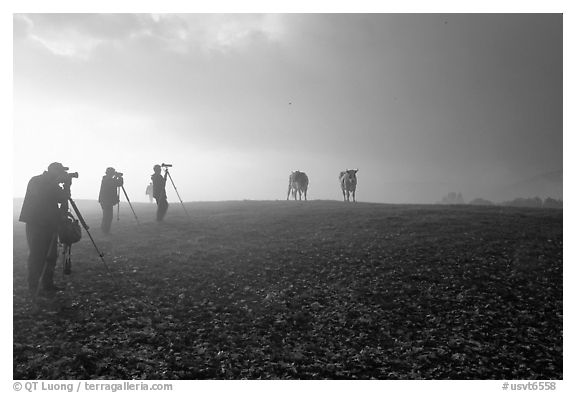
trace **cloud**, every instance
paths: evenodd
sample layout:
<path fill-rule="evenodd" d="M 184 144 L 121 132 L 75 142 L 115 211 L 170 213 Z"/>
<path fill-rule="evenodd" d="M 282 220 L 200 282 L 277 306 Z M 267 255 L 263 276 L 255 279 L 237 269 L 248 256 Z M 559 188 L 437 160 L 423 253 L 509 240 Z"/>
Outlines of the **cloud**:
<path fill-rule="evenodd" d="M 206 55 L 245 49 L 254 43 L 263 42 L 270 43 L 279 41 L 283 38 L 285 31 L 285 26 L 282 15 L 243 14 L 151 14 L 149 23 L 147 23 L 145 35 L 150 38 L 160 40 L 167 50 L 182 54 L 187 54 L 191 52 L 200 52 Z"/>
<path fill-rule="evenodd" d="M 119 48 L 127 46 L 134 41 L 156 41 L 166 50 L 182 54 L 198 51 L 207 54 L 214 52 L 221 53 L 244 48 L 255 42 L 272 42 L 280 40 L 285 32 L 282 15 L 246 14 L 233 15 L 227 14 L 14 14 L 14 35 L 16 40 L 28 39 L 38 43 L 54 55 L 75 59 L 88 60 L 97 48 L 104 45 L 112 45 Z"/>
<path fill-rule="evenodd" d="M 112 16 L 104 17 L 106 24 L 98 15 L 90 14 L 73 15 L 69 14 L 16 14 L 14 18 L 15 34 L 15 40 L 29 40 L 39 45 L 54 55 L 72 59 L 88 60 L 95 49 L 101 45 L 125 38 L 129 33 L 130 24 L 125 22 L 131 17 L 116 18 Z"/>

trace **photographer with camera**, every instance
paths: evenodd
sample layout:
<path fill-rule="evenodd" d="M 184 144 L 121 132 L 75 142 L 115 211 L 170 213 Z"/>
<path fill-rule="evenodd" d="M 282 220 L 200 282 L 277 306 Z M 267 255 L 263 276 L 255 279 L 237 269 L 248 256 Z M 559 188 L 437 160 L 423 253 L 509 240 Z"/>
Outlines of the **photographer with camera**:
<path fill-rule="evenodd" d="M 118 188 L 123 186 L 123 174 L 117 171 L 112 167 L 107 167 L 105 176 L 102 179 L 98 200 L 103 210 L 103 215 L 101 227 L 103 233 L 108 234 L 110 231 L 111 225 L 113 218 L 113 207 L 119 203 L 119 192 Z"/>
<path fill-rule="evenodd" d="M 52 296 L 58 289 L 54 284 L 53 280 L 57 257 L 58 229 L 62 218 L 63 206 L 67 207 L 67 202 L 70 195 L 70 189 L 71 177 L 77 177 L 77 174 L 67 174 L 68 168 L 57 162 L 52 162 L 43 174 L 32 177 L 28 184 L 20 216 L 19 221 L 26 223 L 26 235 L 29 248 L 28 266 L 28 287 L 34 303 L 37 295 Z M 42 285 L 40 289 L 40 280 Z"/>
<path fill-rule="evenodd" d="M 153 196 L 156 200 L 157 206 L 157 214 L 156 221 L 162 221 L 167 211 L 168 207 L 166 192 L 166 182 L 168 174 L 166 168 L 164 176 L 161 175 L 161 166 L 157 164 L 153 166 L 154 173 L 151 177 L 153 185 Z"/>

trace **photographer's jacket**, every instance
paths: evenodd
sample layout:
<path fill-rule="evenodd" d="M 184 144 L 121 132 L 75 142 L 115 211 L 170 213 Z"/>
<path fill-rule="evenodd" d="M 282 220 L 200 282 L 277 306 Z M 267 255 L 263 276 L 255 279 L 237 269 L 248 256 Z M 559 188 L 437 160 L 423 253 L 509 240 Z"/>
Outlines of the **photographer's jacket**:
<path fill-rule="evenodd" d="M 41 175 L 32 177 L 28 184 L 19 220 L 28 224 L 43 226 L 49 229 L 56 230 L 59 224 L 60 216 L 59 203 L 66 203 L 69 197 L 68 193 L 58 185 L 57 181 L 50 177 L 46 171 Z"/>
<path fill-rule="evenodd" d="M 153 197 L 157 199 L 162 199 L 166 198 L 166 192 L 165 188 L 166 184 L 166 173 L 163 177 L 161 174 L 153 174 L 151 177 L 153 184 Z"/>
<path fill-rule="evenodd" d="M 98 201 L 103 205 L 116 205 L 119 201 L 119 197 L 118 193 L 117 188 L 123 186 L 123 178 L 118 176 L 103 176 L 99 196 Z"/>

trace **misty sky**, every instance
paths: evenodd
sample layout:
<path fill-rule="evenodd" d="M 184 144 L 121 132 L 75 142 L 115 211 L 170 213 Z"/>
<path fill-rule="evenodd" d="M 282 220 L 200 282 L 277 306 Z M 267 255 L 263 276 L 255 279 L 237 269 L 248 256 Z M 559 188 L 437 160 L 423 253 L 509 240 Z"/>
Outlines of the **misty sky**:
<path fill-rule="evenodd" d="M 126 174 L 125 187 L 132 201 L 143 201 L 154 163 L 173 163 L 172 176 L 184 201 L 248 199 L 285 199 L 290 171 L 300 169 L 310 177 L 309 199 L 342 199 L 337 174 L 346 168 L 359 168 L 357 200 L 380 202 L 435 202 L 450 191 L 461 191 L 467 199 L 491 196 L 494 188 L 562 168 L 562 14 L 406 14 L 175 14 L 171 15 L 127 14 L 15 14 L 14 19 L 14 164 L 14 196 L 23 196 L 29 178 L 44 171 L 51 161 L 60 161 L 81 174 L 71 188 L 76 199 L 96 199 L 105 167 L 112 166 Z M 178 202 L 173 190 L 168 186 L 169 202 Z"/>

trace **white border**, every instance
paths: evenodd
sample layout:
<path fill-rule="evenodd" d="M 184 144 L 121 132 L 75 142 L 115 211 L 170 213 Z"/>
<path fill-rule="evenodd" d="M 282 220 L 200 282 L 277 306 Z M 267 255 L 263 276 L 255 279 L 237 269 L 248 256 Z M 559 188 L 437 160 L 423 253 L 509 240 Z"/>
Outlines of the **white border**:
<path fill-rule="evenodd" d="M 558 381 L 556 392 L 575 391 L 574 375 L 569 372 L 574 369 L 574 287 L 573 283 L 574 273 L 573 263 L 574 249 L 570 240 L 571 226 L 574 222 L 572 205 L 573 165 L 570 148 L 574 146 L 573 139 L 574 122 L 571 111 L 574 107 L 574 77 L 570 70 L 576 70 L 574 62 L 574 6 L 567 1 L 501 1 L 487 0 L 479 2 L 435 1 L 425 1 L 399 2 L 395 4 L 364 0 L 329 2 L 305 0 L 284 1 L 278 4 L 268 0 L 247 0 L 239 1 L 227 0 L 190 2 L 171 0 L 156 1 L 146 0 L 82 2 L 69 0 L 55 0 L 49 1 L 33 0 L 1 2 L 0 29 L 2 55 L 0 73 L 2 80 L 0 94 L 2 101 L 0 158 L 6 171 L 3 177 L 4 185 L 10 184 L 10 189 L 0 193 L 2 205 L 0 220 L 2 224 L 2 253 L 7 257 L 2 259 L 2 287 L 3 311 L 8 314 L 2 327 L 2 362 L 0 384 L 7 384 L 5 391 L 12 391 L 12 259 L 12 182 L 13 165 L 12 148 L 12 90 L 6 87 L 12 85 L 12 13 L 29 12 L 78 12 L 82 13 L 103 12 L 187 12 L 266 13 L 321 12 L 356 13 L 360 12 L 413 13 L 518 13 L 546 12 L 564 14 L 564 194 L 564 230 L 565 236 L 564 267 L 564 381 Z M 380 392 L 383 388 L 393 392 L 413 388 L 420 390 L 444 392 L 480 392 L 501 391 L 502 381 L 308 381 L 302 382 L 248 381 L 223 382 L 219 381 L 174 381 L 174 391 L 186 391 L 191 388 L 205 390 L 232 387 L 239 391 L 253 392 L 273 390 L 292 393 L 293 389 L 360 389 Z"/>

